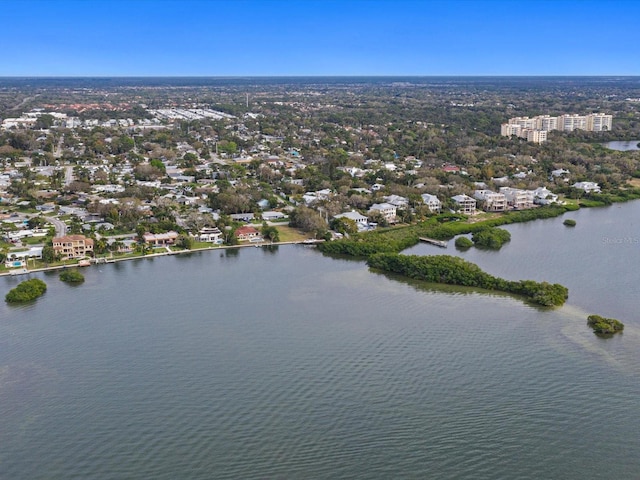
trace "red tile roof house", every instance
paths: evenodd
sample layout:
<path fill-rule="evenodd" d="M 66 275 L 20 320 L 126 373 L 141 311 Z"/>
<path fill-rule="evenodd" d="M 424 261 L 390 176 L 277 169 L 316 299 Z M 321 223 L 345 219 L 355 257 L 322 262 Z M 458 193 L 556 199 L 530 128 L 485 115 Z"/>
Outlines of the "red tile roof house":
<path fill-rule="evenodd" d="M 84 235 L 70 235 L 66 236 L 53 238 L 52 243 L 55 254 L 60 255 L 62 260 L 77 258 L 82 258 L 88 255 L 92 255 L 94 243 L 93 239 L 85 237 Z"/>
<path fill-rule="evenodd" d="M 236 237 L 240 241 L 251 241 L 256 239 L 260 239 L 260 232 L 255 228 L 251 226 L 240 226 L 235 232 Z"/>

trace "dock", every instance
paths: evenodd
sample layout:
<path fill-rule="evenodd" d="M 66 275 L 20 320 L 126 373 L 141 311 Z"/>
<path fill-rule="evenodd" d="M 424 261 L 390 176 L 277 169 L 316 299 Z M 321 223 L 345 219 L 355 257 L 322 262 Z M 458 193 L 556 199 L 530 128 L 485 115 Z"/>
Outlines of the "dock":
<path fill-rule="evenodd" d="M 447 248 L 448 244 L 448 242 L 447 241 L 443 241 L 432 239 L 425 237 L 419 237 L 419 240 L 442 248 Z"/>

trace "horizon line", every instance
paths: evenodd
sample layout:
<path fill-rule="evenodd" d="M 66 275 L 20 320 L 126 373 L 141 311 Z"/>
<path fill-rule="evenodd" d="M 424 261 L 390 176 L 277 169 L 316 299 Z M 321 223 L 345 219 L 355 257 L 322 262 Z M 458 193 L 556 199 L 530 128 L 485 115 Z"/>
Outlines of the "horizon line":
<path fill-rule="evenodd" d="M 97 75 L 87 74 L 79 75 L 0 75 L 0 79 L 9 78 L 13 79 L 20 78 L 324 78 L 328 77 L 335 78 L 360 78 L 364 77 L 375 78 L 391 78 L 395 77 L 414 78 L 430 78 L 437 77 L 460 78 L 478 77 L 485 78 L 505 78 L 558 77 L 562 78 L 573 77 L 604 78 L 602 77 L 640 77 L 640 74 L 313 74 L 305 75 L 301 74 L 263 75 L 258 74 L 238 75 L 164 75 L 160 74 L 154 75 L 109 75 L 101 74 Z"/>

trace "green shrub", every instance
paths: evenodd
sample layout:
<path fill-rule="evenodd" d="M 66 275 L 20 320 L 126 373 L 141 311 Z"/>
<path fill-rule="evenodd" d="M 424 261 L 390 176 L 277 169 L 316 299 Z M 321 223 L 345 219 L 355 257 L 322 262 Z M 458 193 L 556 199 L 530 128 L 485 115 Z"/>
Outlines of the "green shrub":
<path fill-rule="evenodd" d="M 474 245 L 472 241 L 468 238 L 463 236 L 461 236 L 455 239 L 455 246 L 462 249 L 466 249 L 471 247 Z"/>
<path fill-rule="evenodd" d="M 498 228 L 487 228 L 473 233 L 472 237 L 473 243 L 477 246 L 494 249 L 500 249 L 504 243 L 510 241 L 511 237 L 510 233 L 506 230 Z"/>
<path fill-rule="evenodd" d="M 61 272 L 59 276 L 60 280 L 65 282 L 72 283 L 82 283 L 85 279 L 82 273 L 75 269 L 71 269 L 69 270 L 65 270 Z"/>
<path fill-rule="evenodd" d="M 45 293 L 47 287 L 44 281 L 37 279 L 31 279 L 22 282 L 6 294 L 5 299 L 6 303 L 22 303 L 31 301 Z"/>
<path fill-rule="evenodd" d="M 563 223 L 566 226 L 572 226 L 570 227 L 576 226 L 576 221 L 572 219 L 565 219 Z"/>
<path fill-rule="evenodd" d="M 609 318 L 605 318 L 598 315 L 589 315 L 587 321 L 587 325 L 593 329 L 594 333 L 599 334 L 614 334 L 623 331 L 624 327 L 623 323 L 615 319 Z"/>

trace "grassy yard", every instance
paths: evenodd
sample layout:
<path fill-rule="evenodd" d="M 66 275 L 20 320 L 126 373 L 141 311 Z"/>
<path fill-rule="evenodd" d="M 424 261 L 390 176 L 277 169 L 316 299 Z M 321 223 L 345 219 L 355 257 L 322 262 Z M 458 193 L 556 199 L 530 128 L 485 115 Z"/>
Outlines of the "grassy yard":
<path fill-rule="evenodd" d="M 311 238 L 309 235 L 302 233 L 296 229 L 288 226 L 276 226 L 279 233 L 279 238 L 281 242 L 302 241 L 306 239 Z"/>

